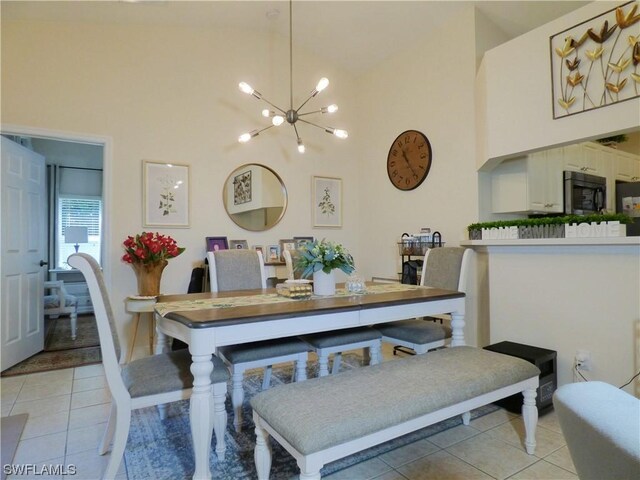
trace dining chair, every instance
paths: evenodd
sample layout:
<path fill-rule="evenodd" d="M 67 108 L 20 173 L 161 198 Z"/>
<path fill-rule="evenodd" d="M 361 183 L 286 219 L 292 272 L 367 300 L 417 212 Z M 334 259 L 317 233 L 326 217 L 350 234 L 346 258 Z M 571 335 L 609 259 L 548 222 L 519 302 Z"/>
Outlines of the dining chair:
<path fill-rule="evenodd" d="M 287 272 L 288 279 L 291 280 L 302 278 L 298 269 L 296 271 L 294 263 L 297 256 L 297 251 L 292 255 L 291 250 L 284 250 L 283 255 Z"/>
<path fill-rule="evenodd" d="M 68 293 L 65 288 L 63 281 L 59 280 L 57 281 L 45 281 L 44 286 L 45 292 L 49 290 L 49 294 L 44 295 L 44 315 L 48 316 L 52 318 L 57 318 L 61 315 L 70 315 L 71 339 L 75 340 L 77 336 L 77 314 L 78 302 L 77 297 Z"/>
<path fill-rule="evenodd" d="M 242 428 L 242 407 L 244 399 L 243 380 L 245 370 L 265 367 L 262 386 L 263 391 L 268 389 L 271 381 L 272 365 L 292 361 L 296 363 L 291 381 L 305 381 L 309 346 L 297 337 L 286 338 L 219 347 L 217 353 L 227 364 L 231 372 L 232 384 L 231 398 L 234 415 L 234 428 L 239 433 Z M 211 251 L 207 253 L 211 291 L 216 292 L 239 290 L 266 289 L 266 278 L 262 253 L 255 250 L 227 250 Z"/>
<path fill-rule="evenodd" d="M 93 257 L 83 253 L 71 254 L 67 261 L 69 265 L 79 270 L 85 277 L 94 309 L 100 342 L 101 354 L 107 382 L 112 398 L 110 415 L 105 433 L 99 447 L 98 454 L 103 455 L 107 452 L 112 439 L 114 440 L 110 458 L 102 477 L 104 479 L 113 479 L 116 475 L 124 453 L 130 427 L 132 410 L 164 404 L 189 398 L 191 394 L 193 378 L 190 370 L 191 356 L 188 350 L 179 350 L 173 352 L 153 355 L 125 364 L 124 359 L 126 355 L 120 347 L 115 320 L 101 269 Z M 222 361 L 213 354 L 212 359 L 214 367 L 211 377 L 213 392 L 213 422 L 216 439 L 216 453 L 219 461 L 224 460 L 226 447 L 224 439 L 227 417 L 224 403 L 227 391 L 228 370 Z"/>
<path fill-rule="evenodd" d="M 342 352 L 362 348 L 368 353 L 368 363 L 372 365 L 380 362 L 381 356 L 381 336 L 377 331 L 367 328 L 353 328 L 341 330 L 325 332 L 317 334 L 301 336 L 300 338 L 310 345 L 318 356 L 319 370 L 319 376 L 329 376 L 329 356 L 333 354 L 331 373 L 338 373 L 341 364 Z M 295 268 L 294 257 L 289 250 L 284 250 L 283 255 L 289 279 L 301 278 Z"/>
<path fill-rule="evenodd" d="M 424 354 L 435 348 L 442 347 L 452 337 L 452 328 L 448 325 L 435 323 L 441 318 L 429 317 L 422 317 L 394 322 L 379 324 L 373 327 L 382 334 L 382 341 L 409 348 L 417 354 Z M 420 282 L 420 286 L 426 286 L 466 292 L 467 279 L 472 250 L 460 247 L 440 247 L 429 249 L 425 254 Z"/>

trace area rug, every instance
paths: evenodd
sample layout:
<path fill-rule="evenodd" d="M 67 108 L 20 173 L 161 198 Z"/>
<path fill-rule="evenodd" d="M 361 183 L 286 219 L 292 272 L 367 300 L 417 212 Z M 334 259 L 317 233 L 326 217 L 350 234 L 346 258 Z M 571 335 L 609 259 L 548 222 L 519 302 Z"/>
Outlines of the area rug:
<path fill-rule="evenodd" d="M 155 407 L 137 410 L 133 412 L 129 436 L 125 454 L 125 460 L 128 476 L 131 480 L 174 480 L 191 478 L 195 469 L 189 419 L 189 402 L 185 400 L 168 405 L 166 418 L 161 420 Z M 253 455 L 255 436 L 249 399 L 261 390 L 262 371 L 253 371 L 245 376 L 245 395 L 242 432 L 238 434 L 233 428 L 230 402 L 227 398 L 228 424 L 225 435 L 227 448 L 225 461 L 219 462 L 212 447 L 210 463 L 213 478 L 217 480 L 236 480 L 255 479 L 257 475 L 255 469 Z M 322 477 L 379 455 L 461 424 L 462 419 L 458 416 L 328 464 L 321 470 Z M 270 479 L 277 480 L 296 478 L 299 472 L 295 459 L 274 441 L 271 441 L 273 455 Z M 290 382 L 292 365 L 273 368 L 272 386 Z M 362 363 L 362 356 L 350 353 L 343 356 L 343 370 L 360 367 Z M 497 410 L 496 406 L 488 405 L 472 412 L 472 419 Z M 308 374 L 310 378 L 316 375 L 317 367 L 310 367 Z M 215 448 L 215 439 L 211 442 Z"/>
<path fill-rule="evenodd" d="M 44 351 L 54 351 L 88 347 L 99 346 L 99 338 L 95 316 L 91 314 L 86 315 L 79 315 L 77 319 L 76 340 L 71 340 L 71 325 L 68 317 L 62 317 L 52 320 L 52 323 L 47 332 L 45 343 Z"/>
<path fill-rule="evenodd" d="M 75 341 L 71 339 L 70 323 L 68 318 L 53 319 L 48 326 L 45 342 L 45 349 L 10 368 L 1 373 L 1 377 L 20 375 L 76 367 L 93 364 L 102 362 L 96 321 L 94 315 L 82 315 L 78 317 L 77 330 L 77 337 Z"/>
<path fill-rule="evenodd" d="M 28 414 L 13 415 L 15 416 L 2 417 L 0 423 L 0 433 L 1 461 L 3 466 L 1 478 L 3 480 L 7 477 L 4 466 L 12 463 L 19 442 L 25 425 L 28 418 Z"/>

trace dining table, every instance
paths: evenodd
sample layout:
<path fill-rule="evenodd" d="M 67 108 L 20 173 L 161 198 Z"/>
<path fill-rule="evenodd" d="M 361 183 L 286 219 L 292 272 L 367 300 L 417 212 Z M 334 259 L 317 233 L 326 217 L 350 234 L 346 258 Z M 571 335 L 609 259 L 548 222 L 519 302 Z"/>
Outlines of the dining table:
<path fill-rule="evenodd" d="M 189 411 L 195 463 L 194 479 L 211 479 L 209 460 L 214 420 L 212 387 L 210 377 L 213 370 L 212 356 L 218 347 L 356 327 L 372 326 L 381 323 L 450 313 L 452 332 L 451 346 L 465 345 L 464 332 L 465 296 L 463 292 L 395 283 L 367 283 L 365 291 L 356 293 L 347 290 L 339 285 L 335 295 L 295 299 L 279 295 L 275 289 L 265 289 L 173 295 L 161 295 L 155 306 L 157 336 L 155 346 L 156 353 L 168 351 L 172 337 L 187 343 L 193 361 L 190 368 L 193 378 L 193 387 L 190 399 Z"/>

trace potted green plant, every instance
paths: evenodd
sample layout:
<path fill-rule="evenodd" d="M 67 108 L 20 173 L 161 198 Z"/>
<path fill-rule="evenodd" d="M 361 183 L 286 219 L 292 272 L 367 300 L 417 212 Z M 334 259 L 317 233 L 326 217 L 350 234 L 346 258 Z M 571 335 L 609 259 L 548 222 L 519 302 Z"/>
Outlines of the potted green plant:
<path fill-rule="evenodd" d="M 477 223 L 472 224 L 467 227 L 470 240 L 482 240 L 482 229 L 503 229 L 517 227 L 517 238 L 521 239 L 540 238 L 564 238 L 566 225 L 586 223 L 597 223 L 617 221 L 625 225 L 631 223 L 632 219 L 628 216 L 623 214 L 596 214 L 583 216 L 575 215 L 560 216 L 524 219 L 517 219 Z"/>
<path fill-rule="evenodd" d="M 349 276 L 355 269 L 353 258 L 341 244 L 331 242 L 324 240 L 303 243 L 298 249 L 299 253 L 295 268 L 300 271 L 303 278 L 308 278 L 313 275 L 314 289 L 315 295 L 331 295 L 335 294 L 335 283 L 334 270 L 339 269 Z"/>

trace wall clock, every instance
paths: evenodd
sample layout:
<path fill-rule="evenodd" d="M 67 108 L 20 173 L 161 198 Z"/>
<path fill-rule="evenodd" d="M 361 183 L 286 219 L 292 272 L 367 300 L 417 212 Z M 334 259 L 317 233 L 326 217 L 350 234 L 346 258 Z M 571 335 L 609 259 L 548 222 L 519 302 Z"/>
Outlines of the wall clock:
<path fill-rule="evenodd" d="M 429 172 L 432 161 L 432 151 L 430 143 L 426 136 L 421 132 L 414 130 L 407 130 L 399 135 L 393 142 L 388 153 L 387 164 L 387 171 L 390 181 L 396 188 L 406 191 L 412 190 L 418 187 L 426 178 Z"/>

